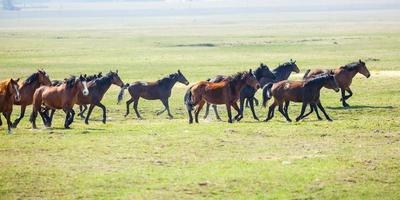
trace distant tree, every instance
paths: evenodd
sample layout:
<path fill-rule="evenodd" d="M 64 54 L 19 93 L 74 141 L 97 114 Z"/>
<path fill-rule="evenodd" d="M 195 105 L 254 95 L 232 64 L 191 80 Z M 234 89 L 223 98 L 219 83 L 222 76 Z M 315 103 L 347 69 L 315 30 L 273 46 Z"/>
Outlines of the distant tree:
<path fill-rule="evenodd" d="M 12 0 L 3 0 L 3 9 L 6 10 L 18 10 L 18 8 L 14 6 L 14 3 L 13 5 Z"/>

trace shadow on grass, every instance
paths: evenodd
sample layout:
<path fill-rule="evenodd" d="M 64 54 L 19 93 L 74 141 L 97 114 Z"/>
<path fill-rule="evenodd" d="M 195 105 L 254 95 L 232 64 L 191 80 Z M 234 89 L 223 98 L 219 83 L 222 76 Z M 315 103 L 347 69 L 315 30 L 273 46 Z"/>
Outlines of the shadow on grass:
<path fill-rule="evenodd" d="M 366 109 L 370 108 L 381 109 L 393 109 L 397 107 L 391 106 L 368 106 L 360 105 L 358 106 L 342 107 L 343 106 L 337 107 L 332 107 L 328 106 L 326 107 L 327 109 L 336 110 L 343 110 L 360 109 Z"/>

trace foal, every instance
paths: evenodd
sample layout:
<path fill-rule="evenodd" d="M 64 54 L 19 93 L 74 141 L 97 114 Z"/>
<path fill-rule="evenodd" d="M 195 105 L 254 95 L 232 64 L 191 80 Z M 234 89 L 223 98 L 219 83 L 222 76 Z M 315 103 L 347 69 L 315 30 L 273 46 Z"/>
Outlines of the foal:
<path fill-rule="evenodd" d="M 368 78 L 370 77 L 370 73 L 365 64 L 366 63 L 360 60 L 358 62 L 354 62 L 338 68 L 336 69 L 327 69 L 323 70 L 321 69 L 307 70 L 303 78 L 305 80 L 313 77 L 319 74 L 331 72 L 335 74 L 334 75 L 341 90 L 341 99 L 343 107 L 349 107 L 349 104 L 345 102 L 348 99 L 353 95 L 353 93 L 350 88 L 350 86 L 352 82 L 353 77 L 358 73 L 362 74 L 363 75 Z M 346 90 L 350 94 L 348 95 L 345 94 Z M 328 88 L 331 89 L 333 88 Z"/>
<path fill-rule="evenodd" d="M 77 78 L 73 76 L 64 83 L 59 86 L 43 86 L 36 90 L 34 94 L 33 101 L 33 110 L 31 115 L 30 120 L 32 124 L 32 128 L 36 129 L 36 118 L 38 112 L 46 121 L 46 126 L 51 127 L 51 119 L 46 115 L 46 111 L 42 111 L 42 104 L 47 108 L 44 110 L 51 109 L 53 114 L 55 109 L 63 109 L 66 115 L 64 126 L 68 130 L 70 125 L 73 121 L 75 113 L 73 109 L 74 104 L 77 102 L 77 98 L 78 92 L 82 92 L 86 97 L 89 93 L 87 86 L 86 78 L 81 75 Z"/>
<path fill-rule="evenodd" d="M 292 122 L 288 115 L 288 106 L 290 101 L 297 102 L 302 102 L 302 108 L 301 113 L 296 119 L 297 122 L 307 116 L 314 111 L 318 112 L 317 107 L 323 112 L 328 121 L 332 121 L 332 120 L 325 111 L 320 101 L 320 91 L 323 86 L 333 88 L 337 93 L 339 90 L 337 83 L 334 76 L 330 74 L 325 74 L 306 81 L 291 81 L 285 80 L 274 84 L 270 84 L 265 87 L 263 93 L 263 106 L 265 107 L 268 100 L 272 97 L 274 97 L 274 102 L 269 108 L 268 116 L 264 121 L 268 121 L 273 118 L 274 114 L 275 107 L 279 106 L 278 111 L 285 117 L 288 122 Z M 305 109 L 309 103 L 312 109 L 310 113 L 304 115 Z M 286 103 L 285 110 L 283 107 L 283 103 Z"/>
<path fill-rule="evenodd" d="M 19 101 L 20 99 L 20 95 L 18 87 L 18 83 L 19 79 L 15 80 L 11 79 L 9 79 L 0 82 L 0 113 L 4 113 L 3 114 L 6 119 L 8 127 L 8 133 L 11 133 L 11 129 L 12 125 L 10 118 L 13 109 L 13 105 L 14 101 Z M 0 125 L 2 125 L 2 121 L 0 119 Z"/>
<path fill-rule="evenodd" d="M 197 105 L 195 112 L 195 122 L 198 123 L 198 117 L 199 113 L 206 102 L 214 105 L 219 104 L 225 104 L 227 109 L 228 115 L 228 122 L 232 123 L 231 105 L 240 115 L 240 110 L 237 104 L 237 102 L 240 97 L 240 92 L 247 84 L 256 90 L 260 87 L 259 83 L 254 75 L 251 68 L 249 72 L 241 72 L 229 77 L 218 83 L 214 83 L 206 81 L 202 81 L 191 86 L 186 93 L 184 98 L 185 104 L 187 108 L 189 116 L 189 123 L 193 123 L 193 118 L 192 113 L 193 107 Z"/>
<path fill-rule="evenodd" d="M 14 101 L 14 105 L 20 105 L 21 107 L 21 112 L 19 118 L 18 118 L 12 123 L 13 128 L 16 128 L 22 118 L 24 117 L 26 109 L 27 106 L 32 104 L 33 100 L 33 96 L 36 89 L 43 85 L 50 86 L 51 82 L 48 75 L 45 71 L 41 70 L 38 70 L 38 71 L 34 73 L 25 80 L 22 84 L 19 89 L 20 95 L 21 97 L 19 101 Z"/>
<path fill-rule="evenodd" d="M 127 88 L 132 98 L 126 102 L 127 111 L 124 117 L 127 117 L 129 113 L 129 104 L 134 103 L 133 107 L 138 118 L 142 119 L 137 108 L 138 108 L 138 104 L 140 97 L 149 100 L 153 100 L 160 99 L 163 104 L 165 108 L 157 113 L 158 116 L 167 110 L 169 118 L 173 118 L 173 117 L 170 111 L 169 106 L 168 100 L 171 95 L 171 91 L 174 85 L 178 82 L 188 85 L 189 83 L 179 69 L 178 72 L 174 73 L 155 82 L 146 82 L 138 81 L 140 82 L 135 82 L 131 85 L 127 84 L 128 85 L 122 88 L 118 97 L 118 103 L 123 100 L 124 90 Z"/>

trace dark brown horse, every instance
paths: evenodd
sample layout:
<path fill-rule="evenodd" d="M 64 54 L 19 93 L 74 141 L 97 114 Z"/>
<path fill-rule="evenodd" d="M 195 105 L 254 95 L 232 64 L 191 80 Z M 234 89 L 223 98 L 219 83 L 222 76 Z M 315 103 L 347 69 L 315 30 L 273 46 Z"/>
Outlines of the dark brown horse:
<path fill-rule="evenodd" d="M 0 113 L 4 113 L 3 114 L 6 119 L 8 127 L 8 133 L 11 133 L 11 129 L 12 125 L 10 117 L 13 109 L 13 105 L 14 101 L 19 101 L 20 99 L 20 95 L 18 87 L 19 87 L 18 83 L 19 79 L 15 80 L 11 79 L 8 79 L 0 82 Z M 2 122 L 0 118 L 0 125 L 2 125 Z"/>
<path fill-rule="evenodd" d="M 325 116 L 327 120 L 332 121 L 331 119 L 325 111 L 320 101 L 320 91 L 322 87 L 326 87 L 333 88 L 337 93 L 339 90 L 338 85 L 335 78 L 332 74 L 325 74 L 305 81 L 290 81 L 286 80 L 278 82 L 273 84 L 271 83 L 264 88 L 263 95 L 263 106 L 265 107 L 269 98 L 274 97 L 274 102 L 269 108 L 268 116 L 264 121 L 268 121 L 273 118 L 274 114 L 275 107 L 279 105 L 278 109 L 281 114 L 285 117 L 288 122 L 292 122 L 288 115 L 288 107 L 290 101 L 303 103 L 301 113 L 296 119 L 297 122 L 310 114 L 314 111 L 318 114 L 317 105 Z M 305 109 L 310 103 L 311 110 L 308 114 L 304 115 Z M 283 106 L 284 102 L 286 104 L 284 109 Z"/>
<path fill-rule="evenodd" d="M 91 114 L 94 107 L 96 106 L 100 107 L 103 111 L 103 118 L 102 122 L 106 124 L 106 108 L 101 102 L 102 99 L 104 95 L 110 87 L 113 84 L 118 86 L 123 87 L 124 85 L 118 74 L 118 69 L 115 73 L 111 71 L 104 76 L 103 76 L 99 78 L 96 77 L 95 79 L 88 82 L 89 95 L 83 95 L 82 93 L 78 93 L 78 98 L 76 104 L 77 104 L 85 108 L 77 115 L 85 118 L 85 123 L 88 124 L 89 118 Z M 86 117 L 83 116 L 83 114 L 86 110 L 88 104 L 90 104 L 88 112 Z"/>
<path fill-rule="evenodd" d="M 123 99 L 124 91 L 127 88 L 132 98 L 126 102 L 127 111 L 125 117 L 129 114 L 129 104 L 134 103 L 133 107 L 138 118 L 140 119 L 142 118 L 139 113 L 137 108 L 140 97 L 149 100 L 155 100 L 160 99 L 163 104 L 165 108 L 157 113 L 158 116 L 167 110 L 169 118 L 173 118 L 172 114 L 170 113 L 169 104 L 168 100 L 171 95 L 171 91 L 174 85 L 178 82 L 188 85 L 189 83 L 179 69 L 178 72 L 174 73 L 155 82 L 146 82 L 138 81 L 140 82 L 135 82 L 131 85 L 128 85 L 122 88 L 118 97 L 118 103 Z"/>
<path fill-rule="evenodd" d="M 240 121 L 243 117 L 244 104 L 245 100 L 249 101 L 251 112 L 252 110 L 253 118 L 257 120 L 258 120 L 258 118 L 255 112 L 253 99 L 255 99 L 255 97 L 254 96 L 257 90 L 250 86 L 245 86 L 240 92 L 240 99 L 239 103 L 240 109 L 240 115 L 235 116 L 236 120 Z M 274 80 L 275 79 L 275 75 L 271 72 L 267 65 L 261 63 L 259 67 L 254 71 L 254 74 L 259 83 L 261 79 L 265 79 L 266 78 Z M 224 76 L 219 75 L 212 79 L 207 80 L 214 83 L 220 82 L 227 78 L 228 77 Z M 216 116 L 218 120 L 221 120 L 218 113 L 216 105 L 212 105 Z M 207 103 L 206 108 L 206 110 L 204 118 L 207 118 L 209 110 L 210 105 L 211 104 Z"/>
<path fill-rule="evenodd" d="M 14 105 L 20 105 L 21 107 L 21 112 L 19 118 L 18 118 L 12 123 L 13 128 L 16 128 L 21 119 L 23 118 L 25 113 L 26 109 L 27 106 L 32 104 L 33 100 L 33 95 L 37 88 L 44 85 L 50 86 L 51 82 L 48 75 L 45 71 L 41 70 L 38 70 L 38 71 L 34 73 L 30 76 L 21 84 L 19 88 L 19 92 L 21 97 L 19 101 L 14 101 Z"/>
<path fill-rule="evenodd" d="M 191 86 L 186 93 L 184 98 L 187 108 L 189 116 L 189 123 L 193 123 L 193 119 L 192 112 L 194 106 L 197 106 L 195 113 L 195 122 L 198 123 L 198 117 L 199 113 L 206 102 L 212 104 L 216 105 L 221 104 L 225 104 L 227 109 L 228 115 L 228 122 L 232 123 L 231 107 L 233 107 L 238 113 L 239 116 L 241 113 L 237 103 L 240 97 L 240 92 L 247 84 L 256 90 L 259 89 L 260 85 L 250 68 L 249 72 L 241 72 L 229 77 L 218 83 L 214 83 L 206 81 L 202 81 Z"/>
<path fill-rule="evenodd" d="M 33 110 L 30 119 L 33 128 L 37 128 L 36 123 L 36 119 L 38 112 L 44 118 L 46 122 L 45 126 L 51 126 L 51 121 L 41 106 L 43 105 L 48 109 L 54 110 L 57 109 L 63 109 L 66 114 L 66 118 L 65 120 L 64 127 L 68 129 L 70 125 L 73 121 L 75 113 L 73 107 L 77 101 L 77 96 L 80 91 L 85 95 L 88 95 L 89 93 L 87 86 L 86 78 L 81 75 L 81 76 L 77 78 L 73 76 L 64 83 L 59 86 L 43 86 L 37 89 L 34 94 L 33 103 Z"/>
<path fill-rule="evenodd" d="M 358 62 L 354 62 L 338 68 L 336 69 L 327 69 L 323 70 L 321 69 L 307 70 L 303 78 L 305 80 L 316 75 L 324 73 L 333 72 L 336 79 L 341 90 L 341 99 L 343 107 L 349 107 L 349 104 L 345 101 L 348 99 L 353 95 L 353 93 L 350 88 L 351 83 L 353 78 L 357 73 L 361 73 L 363 75 L 368 78 L 370 77 L 370 73 L 365 64 L 366 63 L 360 60 Z M 348 95 L 345 94 L 346 90 L 350 94 Z"/>

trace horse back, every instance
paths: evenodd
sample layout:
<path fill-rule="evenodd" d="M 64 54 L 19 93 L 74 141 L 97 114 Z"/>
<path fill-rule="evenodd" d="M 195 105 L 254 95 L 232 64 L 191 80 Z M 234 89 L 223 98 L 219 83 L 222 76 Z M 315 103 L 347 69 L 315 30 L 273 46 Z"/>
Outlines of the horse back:
<path fill-rule="evenodd" d="M 281 101 L 285 101 L 302 102 L 304 91 L 304 81 L 294 81 L 284 80 L 273 84 L 273 85 L 271 89 L 272 96 L 274 96 L 277 100 Z"/>

